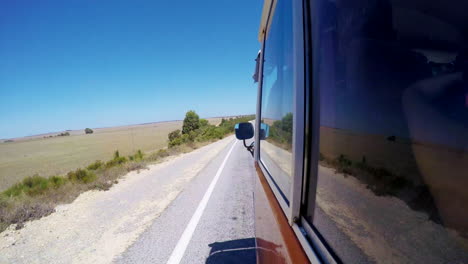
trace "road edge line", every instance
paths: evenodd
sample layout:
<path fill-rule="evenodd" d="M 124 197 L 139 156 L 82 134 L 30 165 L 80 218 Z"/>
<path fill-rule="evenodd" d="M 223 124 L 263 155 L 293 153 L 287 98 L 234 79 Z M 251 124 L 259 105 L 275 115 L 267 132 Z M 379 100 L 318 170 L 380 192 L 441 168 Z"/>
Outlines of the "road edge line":
<path fill-rule="evenodd" d="M 231 154 L 237 142 L 237 139 L 232 145 L 230 149 L 217 171 L 215 176 L 211 182 L 198 206 L 177 243 L 168 260 L 166 263 L 169 264 L 179 264 L 183 257 L 189 243 L 205 209 L 211 196 L 215 186 L 218 181 L 227 161 Z"/>

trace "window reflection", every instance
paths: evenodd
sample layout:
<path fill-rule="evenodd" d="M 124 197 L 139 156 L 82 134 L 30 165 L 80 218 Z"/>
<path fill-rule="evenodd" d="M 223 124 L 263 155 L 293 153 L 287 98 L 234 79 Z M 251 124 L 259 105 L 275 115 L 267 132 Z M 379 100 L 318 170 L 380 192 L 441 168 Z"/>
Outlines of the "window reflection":
<path fill-rule="evenodd" d="M 292 116 L 293 91 L 292 78 L 292 16 L 291 3 L 287 1 L 279 1 L 276 5 L 276 7 L 267 38 L 265 47 L 261 115 L 262 121 L 261 128 L 266 133 L 260 146 L 260 157 L 263 164 L 267 169 L 287 201 L 289 194 L 292 171 Z"/>
<path fill-rule="evenodd" d="M 315 2 L 315 20 L 319 28 L 315 33 L 315 81 L 320 90 L 320 156 L 315 209 L 310 209 L 307 217 L 343 261 L 353 263 L 468 263 L 468 257 L 468 193 L 465 189 L 468 185 L 468 128 L 468 96 L 466 42 L 468 22 L 458 10 L 466 10 L 468 5 L 459 1 L 440 2 L 434 1 L 400 1 L 369 0 L 365 1 L 336 1 L 322 0 Z"/>

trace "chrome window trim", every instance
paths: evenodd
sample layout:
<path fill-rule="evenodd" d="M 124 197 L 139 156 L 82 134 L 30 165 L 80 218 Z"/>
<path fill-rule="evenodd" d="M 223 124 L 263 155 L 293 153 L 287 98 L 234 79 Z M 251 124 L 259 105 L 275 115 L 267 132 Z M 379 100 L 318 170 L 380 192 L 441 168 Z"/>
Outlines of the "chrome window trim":
<path fill-rule="evenodd" d="M 323 263 L 317 255 L 315 251 L 315 250 L 307 239 L 304 233 L 304 232 L 299 225 L 295 224 L 293 224 L 292 228 L 301 245 L 310 261 L 313 264 L 318 264 Z"/>
<path fill-rule="evenodd" d="M 291 226 L 293 223 L 294 219 L 299 219 L 300 215 L 303 179 L 304 153 L 305 107 L 304 100 L 305 100 L 304 59 L 304 51 L 305 47 L 304 42 L 304 35 L 303 26 L 304 22 L 303 17 L 303 5 L 302 0 L 294 0 L 292 3 L 292 10 L 293 42 L 293 113 L 293 134 L 292 177 L 290 189 L 290 206 L 291 210 L 287 216 L 287 217 Z"/>
<path fill-rule="evenodd" d="M 304 217 L 301 217 L 300 223 L 309 239 L 310 242 L 308 242 L 309 246 L 311 242 L 314 249 L 321 258 L 323 261 L 323 263 L 331 264 L 335 264 L 337 263 L 333 256 L 332 256 L 327 248 L 317 234 L 312 228 L 311 226 Z"/>

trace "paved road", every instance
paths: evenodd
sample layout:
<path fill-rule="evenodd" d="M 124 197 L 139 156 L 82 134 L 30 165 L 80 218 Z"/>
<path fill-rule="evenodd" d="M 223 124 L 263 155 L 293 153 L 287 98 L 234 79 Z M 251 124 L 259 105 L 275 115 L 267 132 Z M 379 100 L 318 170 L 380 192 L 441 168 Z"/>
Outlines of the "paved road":
<path fill-rule="evenodd" d="M 240 141 L 233 148 L 228 158 L 198 223 L 179 263 L 255 263 L 253 208 L 253 179 L 255 171 L 251 155 L 246 151 Z M 231 140 L 229 145 L 221 151 L 217 157 L 210 162 L 171 204 L 165 211 L 128 250 L 117 259 L 115 263 L 166 263 L 206 192 L 209 186 L 227 155 L 235 140 Z"/>
<path fill-rule="evenodd" d="M 130 173 L 108 191 L 93 191 L 82 194 L 71 204 L 59 206 L 56 212 L 39 220 L 28 222 L 23 229 L 17 230 L 11 228 L 0 235 L 0 263 L 166 263 L 172 254 L 173 263 L 255 263 L 253 219 L 253 187 L 254 171 L 252 158 L 242 145 L 231 136 L 217 142 L 159 164 L 150 166 L 149 170 Z M 178 251 L 173 253 L 177 244 Z"/>

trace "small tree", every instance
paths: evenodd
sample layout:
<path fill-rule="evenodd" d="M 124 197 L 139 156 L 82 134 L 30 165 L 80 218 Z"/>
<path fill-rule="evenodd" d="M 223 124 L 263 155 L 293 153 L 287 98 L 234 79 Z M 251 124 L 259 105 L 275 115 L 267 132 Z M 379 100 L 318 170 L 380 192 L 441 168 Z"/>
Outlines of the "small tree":
<path fill-rule="evenodd" d="M 178 129 L 176 130 L 175 130 L 169 133 L 168 136 L 169 141 L 171 141 L 179 137 L 180 137 L 181 134 L 179 133 L 182 132 Z"/>
<path fill-rule="evenodd" d="M 182 134 L 189 134 L 190 132 L 195 130 L 199 128 L 200 126 L 199 116 L 197 115 L 195 111 L 189 110 L 186 114 L 184 121 L 183 120 Z"/>
<path fill-rule="evenodd" d="M 93 130 L 89 128 L 86 128 L 85 131 L 86 134 L 92 134 L 93 132 Z"/>

